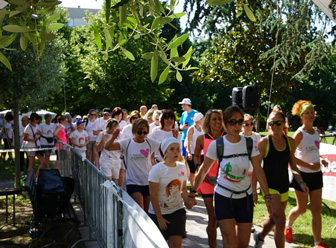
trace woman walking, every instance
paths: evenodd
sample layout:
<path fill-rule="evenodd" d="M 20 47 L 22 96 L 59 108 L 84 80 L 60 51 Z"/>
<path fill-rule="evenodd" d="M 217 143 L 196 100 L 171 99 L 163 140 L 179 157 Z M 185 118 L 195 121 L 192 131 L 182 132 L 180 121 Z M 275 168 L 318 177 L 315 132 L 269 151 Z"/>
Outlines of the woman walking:
<path fill-rule="evenodd" d="M 296 160 L 294 156 L 295 148 L 295 143 L 293 139 L 285 135 L 285 114 L 281 111 L 273 111 L 270 115 L 267 121 L 269 136 L 262 138 L 258 145 L 260 156 L 264 163 L 263 166 L 269 188 L 269 192 L 272 198 L 272 206 L 273 212 L 263 224 L 263 228 L 261 232 L 254 232 L 254 238 L 256 242 L 254 247 L 257 248 L 263 247 L 264 239 L 269 232 L 275 227 L 274 236 L 275 246 L 278 248 L 285 248 L 284 232 L 286 216 L 285 215 L 285 209 L 287 204 L 288 198 L 289 185 L 288 164 L 290 165 L 294 178 L 299 184 L 302 191 L 308 194 L 308 190 L 296 166 Z"/>
<path fill-rule="evenodd" d="M 328 246 L 323 244 L 321 236 L 322 228 L 321 216 L 322 200 L 322 193 L 323 181 L 321 169 L 321 164 L 327 167 L 327 162 L 320 158 L 319 147 L 319 137 L 320 131 L 313 127 L 316 114 L 314 106 L 310 101 L 304 100 L 299 100 L 294 105 L 292 109 L 292 114 L 300 117 L 302 125 L 295 133 L 293 137 L 296 145 L 296 155 L 298 159 L 297 164 L 298 168 L 301 172 L 302 178 L 306 182 L 309 189 L 310 208 L 312 215 L 312 227 L 314 239 L 314 248 L 323 248 Z M 303 192 L 299 184 L 294 180 L 292 185 L 295 190 L 296 200 L 297 206 L 290 211 L 286 225 L 285 232 L 285 236 L 286 242 L 291 243 L 293 239 L 292 227 L 295 220 L 302 214 L 306 212 L 308 203 L 308 195 Z"/>
<path fill-rule="evenodd" d="M 270 214 L 272 213 L 271 200 L 265 175 L 260 165 L 261 161 L 258 152 L 253 145 L 250 152 L 246 138 L 240 135 L 241 127 L 244 121 L 243 117 L 245 113 L 237 106 L 230 106 L 224 111 L 223 116 L 227 134 L 221 138 L 223 142 L 223 153 L 219 167 L 217 181 L 217 185 L 214 190 L 215 214 L 219 226 L 221 231 L 223 242 L 223 247 L 248 247 L 251 231 L 253 215 L 253 206 L 252 191 L 248 175 L 249 157 L 251 161 L 257 178 L 265 193 L 265 198 L 267 207 Z M 210 144 L 203 163 L 200 168 L 190 194 L 194 192 L 193 188 L 198 188 L 218 158 L 217 153 L 217 141 Z"/>

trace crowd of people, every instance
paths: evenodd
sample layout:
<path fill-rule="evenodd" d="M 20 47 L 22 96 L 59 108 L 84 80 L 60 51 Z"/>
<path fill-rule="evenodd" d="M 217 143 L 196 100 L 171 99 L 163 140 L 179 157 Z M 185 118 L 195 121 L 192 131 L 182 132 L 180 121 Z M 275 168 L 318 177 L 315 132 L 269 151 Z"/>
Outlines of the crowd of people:
<path fill-rule="evenodd" d="M 93 163 L 108 178 L 127 190 L 129 194 L 156 224 L 168 242 L 169 247 L 181 247 L 182 238 L 186 236 L 186 213 L 185 208 L 190 209 L 197 204 L 196 197 L 198 193 L 202 196 L 208 216 L 207 234 L 209 247 L 217 247 L 217 227 L 222 234 L 223 247 L 248 247 L 253 220 L 253 209 L 258 200 L 258 184 L 268 209 L 268 217 L 261 232 L 254 232 L 255 247 L 262 247 L 267 234 L 274 228 L 275 247 L 285 247 L 285 242 L 293 242 L 293 225 L 295 220 L 306 211 L 309 195 L 315 248 L 327 247 L 321 240 L 322 227 L 321 222 L 322 189 L 323 185 L 321 166 L 327 166 L 326 162 L 319 156 L 319 130 L 313 127 L 316 114 L 314 106 L 310 101 L 300 100 L 293 105 L 292 114 L 300 117 L 302 125 L 295 133 L 293 138 L 288 137 L 288 120 L 285 113 L 280 106 L 275 106 L 267 120 L 268 136 L 261 138 L 260 134 L 253 132 L 254 118 L 237 106 L 230 106 L 224 110 L 212 109 L 203 114 L 193 109 L 190 98 L 185 98 L 180 102 L 183 112 L 178 124 L 174 112 L 169 109 L 159 110 L 155 104 L 148 110 L 146 106 L 141 106 L 139 110 L 134 110 L 129 113 L 119 107 L 103 109 L 99 118 L 99 110 L 91 109 L 85 117 L 77 116 L 73 120 L 69 113 L 53 118 L 47 114 L 43 123 L 37 113 L 32 113 L 29 118 L 25 116 L 21 118 L 20 133 L 22 148 L 40 148 L 27 153 L 28 158 L 27 171 L 33 169 L 35 157 L 40 160 L 39 168 L 48 167 L 52 148 L 56 145 L 55 140 L 71 144 L 79 154 Z M 5 148 L 10 148 L 12 140 L 12 114 L 5 115 L 1 131 Z M 289 187 L 294 187 L 297 205 L 290 212 L 286 222 L 285 210 L 288 199 Z M 57 156 L 62 156 L 63 147 L 57 144 Z M 288 169 L 289 167 L 294 179 L 290 183 Z M 192 185 L 188 193 L 187 181 Z"/>

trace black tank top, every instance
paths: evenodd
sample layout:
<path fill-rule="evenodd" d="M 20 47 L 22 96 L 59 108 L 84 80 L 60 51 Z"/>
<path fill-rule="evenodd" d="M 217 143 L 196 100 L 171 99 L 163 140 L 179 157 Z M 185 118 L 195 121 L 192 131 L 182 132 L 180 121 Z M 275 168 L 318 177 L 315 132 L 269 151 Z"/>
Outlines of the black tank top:
<path fill-rule="evenodd" d="M 290 154 L 289 142 L 287 137 L 285 135 L 284 137 L 286 141 L 286 146 L 284 150 L 278 151 L 273 144 L 272 139 L 269 135 L 267 141 L 268 152 L 266 156 L 263 160 L 264 162 L 263 168 L 265 173 L 269 188 L 273 189 L 278 190 L 281 194 L 287 192 L 289 189 L 289 183 L 288 166 Z"/>

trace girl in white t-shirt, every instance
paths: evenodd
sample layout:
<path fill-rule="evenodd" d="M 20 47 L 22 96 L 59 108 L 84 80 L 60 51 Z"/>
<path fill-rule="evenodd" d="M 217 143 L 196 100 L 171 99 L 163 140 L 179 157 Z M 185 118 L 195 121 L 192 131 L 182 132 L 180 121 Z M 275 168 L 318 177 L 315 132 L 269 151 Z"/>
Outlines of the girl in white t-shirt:
<path fill-rule="evenodd" d="M 85 124 L 85 129 L 87 132 L 89 136 L 89 142 L 86 147 L 87 148 L 86 153 L 86 155 L 87 159 L 97 166 L 98 166 L 98 157 L 99 159 L 98 153 L 96 150 L 96 143 L 97 135 L 96 135 L 93 133 L 95 124 L 95 122 L 97 119 L 97 112 L 95 109 L 91 109 L 89 112 L 88 118 Z"/>
<path fill-rule="evenodd" d="M 84 130 L 84 123 L 82 120 L 78 120 L 76 124 L 77 126 L 77 130 L 72 133 L 71 134 L 70 136 L 72 145 L 74 146 L 75 150 L 81 153 L 82 155 L 82 157 L 86 158 L 86 146 L 89 142 L 89 137 L 88 133 Z"/>
<path fill-rule="evenodd" d="M 105 144 L 105 149 L 109 151 L 120 150 L 124 155 L 126 170 L 126 186 L 128 194 L 136 201 L 141 208 L 148 212 L 149 204 L 150 200 L 149 195 L 149 190 L 148 175 L 154 163 L 155 165 L 154 152 L 158 150 L 160 143 L 152 139 L 145 137 L 148 135 L 149 127 L 147 120 L 143 119 L 136 119 L 132 125 L 133 138 L 124 139 L 114 142 L 119 135 L 120 130 L 116 129 L 113 133 L 112 138 Z"/>
<path fill-rule="evenodd" d="M 190 210 L 196 203 L 195 197 L 188 197 L 186 184 L 187 178 L 187 169 L 185 163 L 178 162 L 180 155 L 180 141 L 172 136 L 164 140 L 161 144 L 161 149 L 163 161 L 153 166 L 149 174 L 150 197 L 151 201 L 149 211 L 149 215 L 154 222 L 159 228 L 165 239 L 168 240 L 169 247 L 181 247 L 182 238 L 186 236 L 185 226 L 186 222 L 186 212 L 184 208 L 184 204 Z"/>
<path fill-rule="evenodd" d="M 112 180 L 116 183 L 119 178 L 119 174 L 121 166 L 120 158 L 121 152 L 119 151 L 109 151 L 104 148 L 104 147 L 108 141 L 112 138 L 112 135 L 115 130 L 115 129 L 119 128 L 118 121 L 119 120 L 113 119 L 109 119 L 106 124 L 106 130 L 100 133 L 97 138 L 96 147 L 97 151 L 102 153 L 99 159 L 100 170 L 104 173 L 102 174 L 106 175 L 110 180 Z M 118 138 L 115 140 L 118 141 Z"/>

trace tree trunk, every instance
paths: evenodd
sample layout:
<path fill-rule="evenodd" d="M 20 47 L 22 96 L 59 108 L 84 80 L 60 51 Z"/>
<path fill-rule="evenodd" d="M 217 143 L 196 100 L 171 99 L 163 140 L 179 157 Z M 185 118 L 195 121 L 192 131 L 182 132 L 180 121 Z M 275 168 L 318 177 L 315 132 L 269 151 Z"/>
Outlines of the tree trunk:
<path fill-rule="evenodd" d="M 260 106 L 259 104 L 255 112 L 255 126 L 256 132 L 258 132 L 259 134 L 260 130 Z"/>
<path fill-rule="evenodd" d="M 20 176 L 21 178 L 20 171 L 20 146 L 19 127 L 19 106 L 18 102 L 15 102 L 13 107 L 14 119 L 14 139 L 15 159 L 15 188 L 19 188 L 21 187 L 20 182 Z"/>

